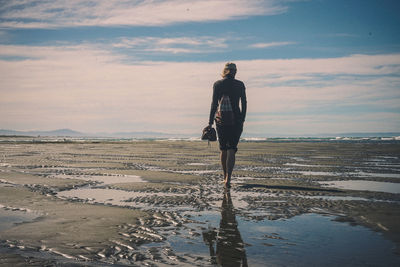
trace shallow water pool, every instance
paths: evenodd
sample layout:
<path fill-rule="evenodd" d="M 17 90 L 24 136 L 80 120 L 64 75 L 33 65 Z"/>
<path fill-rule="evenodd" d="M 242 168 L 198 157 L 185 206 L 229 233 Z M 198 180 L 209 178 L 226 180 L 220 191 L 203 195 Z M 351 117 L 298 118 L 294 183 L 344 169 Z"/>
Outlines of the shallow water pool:
<path fill-rule="evenodd" d="M 281 266 L 284 262 L 284 266 L 338 266 L 342 265 L 349 266 L 398 266 L 400 259 L 394 252 L 395 244 L 385 239 L 378 233 L 361 226 L 351 226 L 346 223 L 334 221 L 335 216 L 327 216 L 315 214 L 305 214 L 286 220 L 263 220 L 259 221 L 247 220 L 225 210 L 220 212 L 205 212 L 201 214 L 192 214 L 191 219 L 199 221 L 190 226 L 197 230 L 199 235 L 188 234 L 178 235 L 168 238 L 168 242 L 176 252 L 194 254 L 208 259 L 210 263 L 231 266 L 242 266 L 246 263 L 250 266 Z"/>
<path fill-rule="evenodd" d="M 17 224 L 26 222 L 30 222 L 39 217 L 40 215 L 36 213 L 32 212 L 27 212 L 25 211 L 8 209 L 0 208 L 0 232 L 13 227 Z"/>
<path fill-rule="evenodd" d="M 345 181 L 320 181 L 319 183 L 324 186 L 327 187 L 340 188 L 344 189 L 357 190 L 361 190 L 372 191 L 392 193 L 399 194 L 400 192 L 400 183 L 380 182 L 373 181 L 355 180 L 347 180 Z"/>

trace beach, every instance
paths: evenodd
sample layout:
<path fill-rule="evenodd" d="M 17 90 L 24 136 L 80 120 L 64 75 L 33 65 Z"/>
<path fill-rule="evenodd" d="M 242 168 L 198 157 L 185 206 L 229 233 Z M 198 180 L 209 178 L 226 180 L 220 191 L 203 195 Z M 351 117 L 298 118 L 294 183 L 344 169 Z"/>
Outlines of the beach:
<path fill-rule="evenodd" d="M 224 189 L 217 142 L 209 144 L 196 140 L 102 140 L 40 139 L 21 137 L 2 137 L 0 144 L 0 265 L 65 266 L 106 266 L 113 264 L 124 266 L 212 266 L 216 265 L 239 266 L 246 263 L 250 266 L 270 266 L 349 265 L 398 266 L 400 261 L 400 142 L 393 140 L 271 140 L 240 142 L 230 190 Z"/>

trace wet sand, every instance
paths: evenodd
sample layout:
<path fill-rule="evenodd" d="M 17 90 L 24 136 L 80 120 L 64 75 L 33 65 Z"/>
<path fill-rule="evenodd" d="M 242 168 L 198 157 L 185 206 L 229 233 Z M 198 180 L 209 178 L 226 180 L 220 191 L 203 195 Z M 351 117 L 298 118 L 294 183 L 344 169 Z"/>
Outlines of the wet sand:
<path fill-rule="evenodd" d="M 400 193 L 397 188 L 400 183 L 400 143 L 370 142 L 242 142 L 239 146 L 232 187 L 227 193 L 223 188 L 218 156 L 219 152 L 215 143 L 209 148 L 205 142 L 176 141 L 29 142 L 18 138 L 2 138 L 0 151 L 0 264 L 48 266 L 57 265 L 97 266 L 115 264 L 134 266 L 159 266 L 172 265 L 201 266 L 225 263 L 231 266 L 247 263 L 251 266 L 276 265 L 348 264 L 351 256 L 352 265 L 363 265 L 366 261 L 379 266 L 400 265 Z M 306 237 L 298 238 L 313 223 L 323 230 L 309 233 Z M 345 237 L 355 231 L 359 235 L 352 237 L 370 245 L 347 242 Z M 306 252 L 320 246 L 317 251 L 328 256 L 323 258 Z"/>

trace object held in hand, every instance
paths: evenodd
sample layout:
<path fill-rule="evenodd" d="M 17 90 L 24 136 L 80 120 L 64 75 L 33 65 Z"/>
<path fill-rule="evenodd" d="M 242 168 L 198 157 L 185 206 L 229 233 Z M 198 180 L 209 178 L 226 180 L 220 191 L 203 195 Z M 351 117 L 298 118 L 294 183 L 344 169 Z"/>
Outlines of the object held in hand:
<path fill-rule="evenodd" d="M 213 127 L 209 126 L 208 126 L 203 129 L 201 140 L 215 141 L 217 140 L 216 133 L 215 129 Z"/>

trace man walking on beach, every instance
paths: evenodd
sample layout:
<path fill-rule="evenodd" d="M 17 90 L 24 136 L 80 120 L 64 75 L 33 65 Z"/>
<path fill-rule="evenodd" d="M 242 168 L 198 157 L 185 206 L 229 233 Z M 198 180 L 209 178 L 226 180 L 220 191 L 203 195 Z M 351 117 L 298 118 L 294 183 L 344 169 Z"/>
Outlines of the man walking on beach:
<path fill-rule="evenodd" d="M 244 83 L 241 81 L 235 79 L 237 69 L 235 64 L 229 62 L 225 64 L 222 75 L 223 79 L 216 81 L 213 87 L 213 94 L 209 119 L 209 127 L 213 126 L 213 122 L 215 119 L 219 144 L 221 152 L 220 158 L 224 174 L 224 181 L 225 187 L 230 187 L 232 173 L 235 163 L 235 154 L 237 151 L 237 147 L 243 128 L 243 124 L 245 120 L 247 107 L 247 102 Z M 239 100 L 241 103 L 241 110 L 239 106 Z"/>

